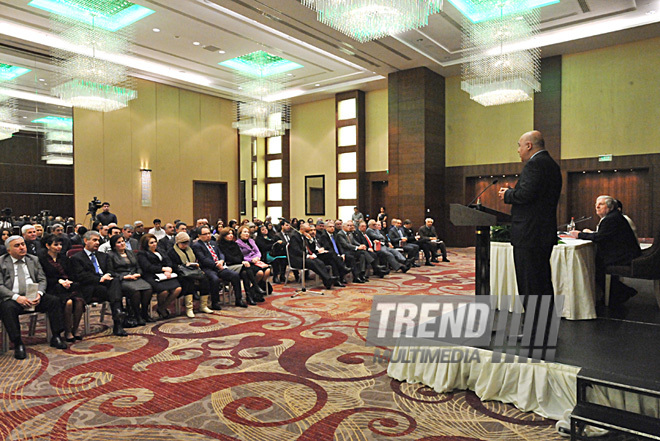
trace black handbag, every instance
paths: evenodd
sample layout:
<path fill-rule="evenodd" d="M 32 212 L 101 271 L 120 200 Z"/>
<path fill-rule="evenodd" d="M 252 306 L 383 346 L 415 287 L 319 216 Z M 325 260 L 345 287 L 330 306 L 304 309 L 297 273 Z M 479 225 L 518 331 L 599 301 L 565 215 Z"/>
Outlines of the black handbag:
<path fill-rule="evenodd" d="M 200 280 L 205 277 L 205 273 L 199 268 L 191 268 L 187 266 L 183 265 L 178 265 L 176 273 L 181 277 L 190 279 L 195 280 Z"/>

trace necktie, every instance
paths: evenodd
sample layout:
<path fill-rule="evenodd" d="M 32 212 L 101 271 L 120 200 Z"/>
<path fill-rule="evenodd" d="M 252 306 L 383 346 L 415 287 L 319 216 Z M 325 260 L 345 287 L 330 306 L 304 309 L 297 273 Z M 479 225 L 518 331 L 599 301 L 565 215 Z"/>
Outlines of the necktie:
<path fill-rule="evenodd" d="M 284 234 L 284 237 L 287 244 L 290 242 L 290 238 L 288 234 Z"/>
<path fill-rule="evenodd" d="M 25 262 L 22 260 L 18 260 L 16 263 L 17 267 L 18 293 L 20 295 L 26 295 L 26 285 L 25 270 L 25 266 L 24 268 Z"/>
<path fill-rule="evenodd" d="M 340 254 L 334 238 L 333 235 L 330 235 L 330 236 L 333 246 L 334 249 L 337 254 Z"/>
<path fill-rule="evenodd" d="M 218 257 L 216 253 L 214 251 L 211 245 L 207 243 L 207 246 L 214 260 L 214 262 L 216 262 L 218 261 Z"/>
<path fill-rule="evenodd" d="M 373 248 L 372 242 L 370 240 L 367 235 L 363 233 L 363 235 L 365 238 L 369 246 L 369 248 Z"/>
<path fill-rule="evenodd" d="M 101 273 L 100 267 L 99 266 L 98 261 L 94 253 L 93 252 L 90 256 L 90 258 L 94 266 L 95 272 L 100 275 Z"/>

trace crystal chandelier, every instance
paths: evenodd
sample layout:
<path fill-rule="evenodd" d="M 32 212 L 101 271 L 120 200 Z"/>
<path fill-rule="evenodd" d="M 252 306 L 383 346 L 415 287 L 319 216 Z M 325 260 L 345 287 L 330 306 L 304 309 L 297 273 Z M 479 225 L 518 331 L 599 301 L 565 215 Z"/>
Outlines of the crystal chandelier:
<path fill-rule="evenodd" d="M 259 51 L 219 63 L 235 70 L 235 79 L 239 87 L 240 94 L 237 94 L 235 112 L 235 122 L 231 125 L 239 130 L 239 134 L 256 137 L 271 137 L 283 135 L 290 126 L 290 114 L 287 100 L 270 101 L 268 97 L 283 90 L 286 82 L 285 71 L 303 67 L 300 65 L 263 51 Z"/>
<path fill-rule="evenodd" d="M 532 100 L 534 92 L 541 91 L 540 78 L 540 50 L 536 48 L 514 51 L 507 50 L 507 45 L 520 40 L 532 38 L 539 32 L 540 14 L 537 8 L 519 11 L 515 14 L 506 14 L 504 7 L 511 2 L 500 0 L 491 7 L 500 9 L 495 18 L 476 23 L 464 17 L 463 48 L 469 52 L 469 61 L 463 64 L 461 88 L 470 94 L 471 99 L 485 106 L 498 105 Z"/>
<path fill-rule="evenodd" d="M 132 33 L 129 28 L 115 29 L 107 24 L 136 5 L 124 0 L 59 0 L 64 4 L 75 9 L 77 15 L 65 14 L 57 12 L 51 14 L 51 24 L 55 32 L 68 42 L 78 47 L 78 51 L 74 53 L 58 49 L 53 49 L 53 55 L 60 72 L 59 84 L 51 90 L 54 94 L 74 107 L 98 111 L 107 112 L 126 107 L 130 100 L 137 98 L 137 93 L 134 89 L 134 81 L 128 75 L 127 67 L 97 57 L 98 52 L 120 55 L 130 53 Z"/>
<path fill-rule="evenodd" d="M 11 138 L 14 134 L 20 130 L 20 126 L 16 124 L 17 120 L 16 105 L 15 99 L 4 94 L 0 94 L 0 140 Z"/>
<path fill-rule="evenodd" d="M 443 5 L 443 0 L 301 0 L 302 4 L 316 10 L 318 20 L 331 27 L 362 43 L 372 40 L 396 34 L 427 25 L 429 15 L 440 12 Z"/>

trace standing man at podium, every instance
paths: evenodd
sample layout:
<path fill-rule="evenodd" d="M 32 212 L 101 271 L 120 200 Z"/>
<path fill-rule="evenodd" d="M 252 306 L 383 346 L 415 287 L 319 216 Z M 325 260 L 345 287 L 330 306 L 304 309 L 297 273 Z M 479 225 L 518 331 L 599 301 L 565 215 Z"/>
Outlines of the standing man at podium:
<path fill-rule="evenodd" d="M 562 184 L 560 168 L 545 149 L 543 135 L 538 131 L 531 131 L 522 135 L 518 142 L 518 154 L 525 165 L 515 188 L 501 187 L 498 194 L 505 203 L 512 205 L 511 212 L 512 218 L 511 241 L 513 248 L 517 286 L 525 308 L 529 295 L 554 295 L 551 277 L 550 259 L 553 248 L 557 241 L 557 231 L 556 212 Z"/>

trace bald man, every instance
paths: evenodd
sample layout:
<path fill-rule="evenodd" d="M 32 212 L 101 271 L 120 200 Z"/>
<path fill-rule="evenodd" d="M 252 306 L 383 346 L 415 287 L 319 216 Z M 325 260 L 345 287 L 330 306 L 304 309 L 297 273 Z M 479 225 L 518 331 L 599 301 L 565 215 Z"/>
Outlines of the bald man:
<path fill-rule="evenodd" d="M 538 131 L 531 131 L 522 135 L 518 142 L 518 154 L 525 165 L 515 188 L 501 187 L 498 194 L 505 203 L 512 205 L 511 212 L 512 218 L 511 241 L 513 247 L 516 276 L 519 293 L 522 297 L 524 308 L 530 295 L 554 295 L 551 278 L 550 257 L 554 246 L 557 242 L 557 207 L 562 185 L 561 169 L 545 149 L 543 135 Z"/>

